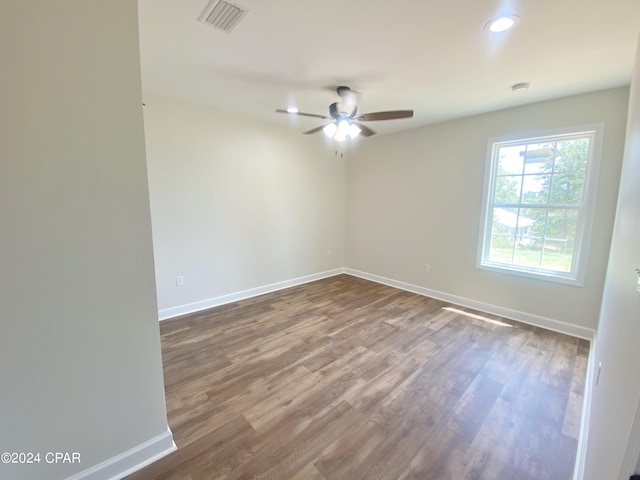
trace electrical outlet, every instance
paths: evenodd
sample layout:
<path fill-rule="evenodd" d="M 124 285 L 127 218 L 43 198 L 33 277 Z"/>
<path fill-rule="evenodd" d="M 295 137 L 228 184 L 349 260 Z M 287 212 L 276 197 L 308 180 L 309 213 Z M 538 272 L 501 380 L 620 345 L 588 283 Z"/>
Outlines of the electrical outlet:
<path fill-rule="evenodd" d="M 430 264 L 426 263 L 425 262 L 424 268 L 424 272 L 426 273 L 430 273 Z"/>
<path fill-rule="evenodd" d="M 331 258 L 332 256 L 332 252 L 331 250 L 327 250 L 326 255 L 327 258 Z"/>
<path fill-rule="evenodd" d="M 177 275 L 175 281 L 176 279 L 176 287 L 180 287 L 184 286 L 184 279 L 183 275 Z"/>

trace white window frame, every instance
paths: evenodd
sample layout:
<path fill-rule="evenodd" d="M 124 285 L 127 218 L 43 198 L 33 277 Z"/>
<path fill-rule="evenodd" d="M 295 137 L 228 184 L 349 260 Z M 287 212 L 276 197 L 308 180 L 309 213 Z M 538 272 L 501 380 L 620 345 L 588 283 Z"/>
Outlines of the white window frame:
<path fill-rule="evenodd" d="M 481 204 L 479 236 L 476 267 L 480 269 L 545 280 L 579 286 L 583 286 L 594 214 L 598 175 L 601 159 L 604 124 L 597 124 L 538 132 L 531 134 L 491 138 L 488 140 L 482 203 Z M 578 225 L 570 272 L 560 272 L 544 269 L 497 262 L 488 260 L 491 237 L 498 162 L 497 154 L 499 147 L 549 141 L 587 135 L 591 136 L 589 158 L 587 164 L 583 202 L 579 210 Z"/>

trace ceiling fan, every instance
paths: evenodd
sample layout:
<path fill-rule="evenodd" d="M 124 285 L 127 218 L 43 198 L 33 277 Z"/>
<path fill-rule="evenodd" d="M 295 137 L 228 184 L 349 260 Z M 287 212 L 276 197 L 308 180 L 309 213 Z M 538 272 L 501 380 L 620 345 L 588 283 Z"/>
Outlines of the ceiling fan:
<path fill-rule="evenodd" d="M 338 141 L 344 141 L 347 137 L 354 138 L 361 134 L 366 137 L 376 135 L 375 131 L 359 122 L 366 121 L 375 121 L 408 118 L 413 117 L 413 110 L 400 110 L 377 112 L 362 114 L 357 114 L 356 93 L 347 86 L 338 86 L 337 93 L 341 100 L 329 105 L 329 116 L 302 112 L 294 108 L 282 109 L 277 109 L 276 112 L 294 115 L 318 118 L 327 120 L 332 119 L 330 123 L 317 127 L 303 133 L 306 134 L 311 134 L 322 130 L 325 135 Z"/>

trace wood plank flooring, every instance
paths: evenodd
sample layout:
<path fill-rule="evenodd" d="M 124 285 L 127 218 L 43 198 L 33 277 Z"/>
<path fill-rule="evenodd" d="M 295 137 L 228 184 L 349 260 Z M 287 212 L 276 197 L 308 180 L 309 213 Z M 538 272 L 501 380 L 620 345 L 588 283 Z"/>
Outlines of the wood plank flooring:
<path fill-rule="evenodd" d="M 133 480 L 275 479 L 282 480 L 432 480 L 571 480 L 575 459 L 589 346 L 588 342 L 391 288 L 344 274 L 160 323 L 169 423 L 179 450 L 127 478 Z"/>

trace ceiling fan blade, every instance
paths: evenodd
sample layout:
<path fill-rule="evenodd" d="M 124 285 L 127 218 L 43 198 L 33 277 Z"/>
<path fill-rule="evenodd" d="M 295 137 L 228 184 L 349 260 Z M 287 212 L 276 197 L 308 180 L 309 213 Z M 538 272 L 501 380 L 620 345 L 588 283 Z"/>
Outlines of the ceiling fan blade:
<path fill-rule="evenodd" d="M 330 117 L 322 115 L 300 112 L 290 112 L 286 110 L 280 109 L 276 109 L 277 114 L 278 113 L 283 113 L 293 115 L 303 116 L 317 118 L 326 119 L 330 118 Z"/>
<path fill-rule="evenodd" d="M 355 121 L 350 122 L 356 125 L 360 128 L 361 132 L 360 132 L 363 136 L 368 137 L 369 137 L 376 134 L 376 132 L 370 128 L 366 126 L 365 125 Z"/>
<path fill-rule="evenodd" d="M 397 110 L 395 111 L 375 112 L 358 115 L 354 120 L 363 121 L 368 121 L 389 120 L 396 119 L 409 118 L 413 117 L 413 110 Z"/>
<path fill-rule="evenodd" d="M 321 126 L 314 128 L 305 132 L 302 133 L 304 134 L 310 134 L 315 133 L 323 129 L 326 125 L 321 125 Z"/>

